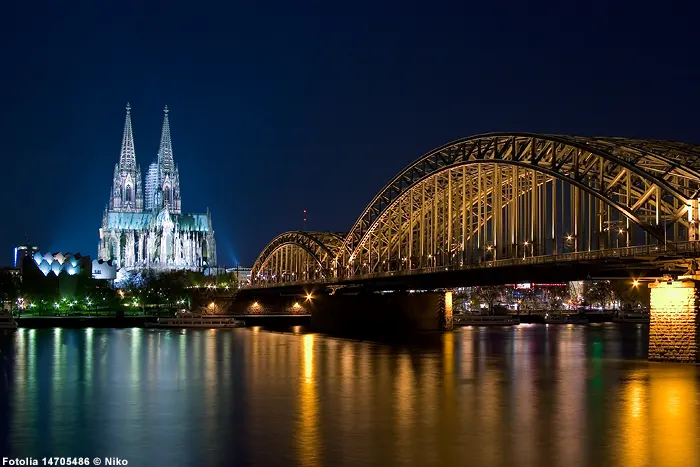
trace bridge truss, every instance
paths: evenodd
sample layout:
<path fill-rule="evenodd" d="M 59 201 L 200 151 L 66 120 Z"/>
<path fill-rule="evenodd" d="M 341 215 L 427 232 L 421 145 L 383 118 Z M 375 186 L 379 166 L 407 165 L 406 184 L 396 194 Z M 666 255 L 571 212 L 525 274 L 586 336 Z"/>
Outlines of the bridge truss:
<path fill-rule="evenodd" d="M 390 181 L 366 208 L 347 235 L 335 234 L 326 238 L 317 233 L 291 232 L 278 237 L 260 254 L 252 273 L 256 283 L 297 281 L 333 277 L 348 277 L 443 267 L 458 267 L 502 260 L 522 259 L 698 240 L 698 198 L 700 194 L 700 147 L 682 143 L 614 138 L 595 138 L 517 133 L 473 136 L 448 144 L 421 157 Z"/>
<path fill-rule="evenodd" d="M 257 281 L 276 282 L 288 282 L 322 280 L 335 276 L 335 258 L 343 244 L 345 234 L 332 232 L 314 232 L 292 231 L 281 234 L 271 241 L 259 256 L 253 266 L 251 274 L 251 278 L 255 277 Z"/>

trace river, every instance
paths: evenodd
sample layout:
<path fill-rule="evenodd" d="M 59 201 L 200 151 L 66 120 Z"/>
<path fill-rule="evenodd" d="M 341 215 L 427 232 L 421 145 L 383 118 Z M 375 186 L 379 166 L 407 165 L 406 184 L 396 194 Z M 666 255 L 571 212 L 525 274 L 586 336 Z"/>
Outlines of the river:
<path fill-rule="evenodd" d="M 119 457 L 132 466 L 203 466 L 236 465 L 277 466 L 548 466 L 700 466 L 700 366 L 646 362 L 648 327 L 608 325 L 523 325 L 499 328 L 467 328 L 388 344 L 328 337 L 304 332 L 298 327 L 282 333 L 256 328 L 225 330 L 74 329 L 21 329 L 2 342 L 2 368 L 0 376 L 0 449 L 5 457 Z"/>

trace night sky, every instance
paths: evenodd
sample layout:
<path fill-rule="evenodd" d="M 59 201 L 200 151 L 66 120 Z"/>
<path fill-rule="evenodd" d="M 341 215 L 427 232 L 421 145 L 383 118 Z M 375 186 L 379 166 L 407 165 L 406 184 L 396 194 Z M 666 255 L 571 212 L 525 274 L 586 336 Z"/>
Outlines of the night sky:
<path fill-rule="evenodd" d="M 562 2 L 534 7 L 522 3 L 464 2 L 462 9 L 432 1 L 422 3 L 342 2 L 189 2 L 178 1 L 64 2 L 40 0 L 4 2 L 0 15 L 3 111 L 0 115 L 0 195 L 5 202 L 0 239 L 0 264 L 10 264 L 12 248 L 27 236 L 43 250 L 96 255 L 101 214 L 108 200 L 114 165 L 118 160 L 127 100 L 131 103 L 137 163 L 144 173 L 157 153 L 164 105 L 169 106 L 175 160 L 180 169 L 183 212 L 212 211 L 220 265 L 251 265 L 261 249 L 278 233 L 302 228 L 302 209 L 309 209 L 308 229 L 347 231 L 376 192 L 402 168 L 431 149 L 458 138 L 484 132 L 516 131 L 657 138 L 700 143 L 700 42 L 695 11 L 671 9 L 672 2 Z"/>

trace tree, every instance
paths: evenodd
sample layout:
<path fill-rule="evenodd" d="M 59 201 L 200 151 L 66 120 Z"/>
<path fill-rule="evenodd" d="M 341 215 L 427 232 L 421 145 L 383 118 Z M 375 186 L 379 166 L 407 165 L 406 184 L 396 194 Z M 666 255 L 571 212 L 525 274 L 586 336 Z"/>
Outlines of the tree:
<path fill-rule="evenodd" d="M 584 304 L 583 291 L 579 281 L 574 281 L 569 283 L 567 289 L 567 296 L 564 297 L 572 307 L 576 308 Z"/>
<path fill-rule="evenodd" d="M 488 307 L 489 314 L 493 314 L 494 305 L 499 299 L 502 295 L 503 291 L 503 286 L 482 286 L 477 289 L 477 293 L 480 300 L 486 303 Z"/>
<path fill-rule="evenodd" d="M 650 300 L 650 291 L 646 284 L 636 284 L 631 280 L 616 280 L 611 282 L 611 289 L 615 300 L 619 301 L 620 310 L 631 311 L 640 307 L 644 308 L 648 307 Z"/>
<path fill-rule="evenodd" d="M 8 302 L 14 304 L 19 296 L 20 285 L 18 277 L 8 273 L 0 273 L 0 301 L 4 302 Z"/>
<path fill-rule="evenodd" d="M 567 288 L 559 286 L 545 286 L 544 291 L 544 305 L 551 311 L 563 309 L 563 305 L 564 301 L 567 297 Z"/>
<path fill-rule="evenodd" d="M 532 287 L 528 289 L 523 289 L 521 292 L 520 307 L 523 311 L 527 311 L 527 314 L 532 314 L 530 313 L 540 307 L 539 300 L 536 295 L 535 289 Z"/>
<path fill-rule="evenodd" d="M 585 284 L 584 291 L 584 296 L 585 300 L 593 305 L 598 304 L 604 310 L 608 302 L 612 300 L 613 296 L 613 293 L 610 281 L 604 280 L 599 281 L 592 281 Z"/>

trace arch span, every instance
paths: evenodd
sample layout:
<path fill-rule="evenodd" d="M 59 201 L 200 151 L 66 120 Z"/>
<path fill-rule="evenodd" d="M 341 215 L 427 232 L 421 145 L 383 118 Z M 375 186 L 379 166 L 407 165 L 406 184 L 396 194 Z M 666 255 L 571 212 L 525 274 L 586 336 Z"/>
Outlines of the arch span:
<path fill-rule="evenodd" d="M 698 240 L 698 198 L 700 194 L 700 147 L 684 143 L 661 141 L 523 133 L 492 133 L 460 139 L 429 152 L 405 168 L 374 197 L 336 249 L 332 272 L 336 277 L 439 266 L 459 266 L 493 260 L 597 250 L 674 241 Z"/>
<path fill-rule="evenodd" d="M 268 244 L 255 261 L 251 271 L 252 278 L 269 282 L 287 282 L 301 280 L 325 279 L 334 275 L 334 262 L 344 241 L 345 233 L 327 232 L 290 231 L 277 236 Z"/>

